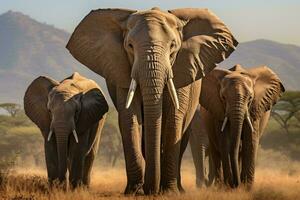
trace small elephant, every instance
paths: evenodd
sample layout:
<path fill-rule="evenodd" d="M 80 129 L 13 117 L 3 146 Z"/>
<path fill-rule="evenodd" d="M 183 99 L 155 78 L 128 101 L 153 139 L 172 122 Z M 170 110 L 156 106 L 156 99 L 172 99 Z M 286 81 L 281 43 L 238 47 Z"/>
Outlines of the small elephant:
<path fill-rule="evenodd" d="M 24 97 L 24 107 L 26 115 L 38 126 L 44 138 L 44 144 L 46 163 L 48 175 L 48 179 L 51 185 L 55 179 L 65 186 L 67 167 L 69 170 L 69 179 L 72 189 L 83 184 L 89 187 L 91 170 L 95 155 L 97 153 L 101 132 L 105 119 L 106 114 L 108 111 L 108 104 L 99 86 L 92 80 L 86 78 L 75 72 L 73 75 L 59 82 L 45 76 L 41 76 L 35 79 L 28 87 Z"/>
<path fill-rule="evenodd" d="M 253 183 L 255 172 L 255 164 L 259 140 L 266 126 L 270 116 L 270 111 L 272 107 L 279 99 L 281 95 L 285 90 L 278 76 L 269 68 L 265 66 L 244 69 L 241 65 L 237 65 L 228 70 L 216 69 L 203 79 L 202 89 L 202 93 L 200 97 L 200 104 L 206 109 L 201 109 L 202 122 L 198 122 L 204 124 L 204 128 L 208 133 L 210 143 L 211 153 L 214 164 L 216 179 L 220 180 L 222 176 L 221 172 L 223 171 L 223 176 L 225 184 L 229 185 L 233 188 L 239 186 L 241 182 L 251 189 Z"/>
<path fill-rule="evenodd" d="M 118 112 L 120 132 L 121 132 L 126 164 L 127 184 L 124 194 L 134 194 L 143 187 L 145 194 L 157 194 L 161 188 L 163 192 L 178 192 L 177 183 L 177 177 L 181 147 L 181 139 L 185 130 L 189 124 L 198 104 L 198 98 L 201 88 L 201 78 L 232 53 L 238 43 L 230 32 L 220 19 L 207 9 L 180 9 L 163 11 L 158 8 L 154 8 L 150 10 L 142 11 L 119 9 L 105 9 L 93 10 L 82 20 L 73 33 L 67 45 L 67 49 L 78 61 L 105 78 L 111 98 Z"/>

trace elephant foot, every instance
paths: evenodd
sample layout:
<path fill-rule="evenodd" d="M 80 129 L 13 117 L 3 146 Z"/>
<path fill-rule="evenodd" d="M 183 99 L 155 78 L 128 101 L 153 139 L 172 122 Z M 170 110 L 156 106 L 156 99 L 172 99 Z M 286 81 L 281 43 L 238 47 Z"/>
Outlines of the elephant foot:
<path fill-rule="evenodd" d="M 205 183 L 201 180 L 196 180 L 196 187 L 199 188 L 200 188 L 200 189 L 205 187 Z"/>
<path fill-rule="evenodd" d="M 49 181 L 50 189 L 55 189 L 55 190 L 59 189 L 57 190 L 62 190 L 66 192 L 68 188 L 67 189 L 67 184 L 66 180 L 62 181 L 61 181 L 57 179 L 53 180 L 51 180 Z"/>
<path fill-rule="evenodd" d="M 181 192 L 177 187 L 175 188 L 166 188 L 162 189 L 162 194 L 165 195 L 180 195 L 181 193 Z M 184 189 L 183 192 L 185 192 Z"/>
<path fill-rule="evenodd" d="M 206 185 L 202 183 L 203 184 L 196 184 L 196 188 L 197 188 L 201 189 L 206 187 Z"/>
<path fill-rule="evenodd" d="M 185 191 L 181 184 L 179 186 L 178 184 L 178 189 L 181 194 L 184 194 L 185 192 Z"/>
<path fill-rule="evenodd" d="M 253 187 L 253 183 L 251 182 L 252 183 L 246 182 L 242 182 L 242 184 L 245 190 L 247 191 L 251 191 Z"/>
<path fill-rule="evenodd" d="M 72 190 L 76 190 L 78 188 L 82 188 L 86 189 L 89 187 L 81 182 L 83 181 L 77 181 L 75 182 L 70 182 L 70 189 Z"/>
<path fill-rule="evenodd" d="M 161 193 L 165 195 L 179 195 L 180 193 L 184 193 L 185 191 L 181 185 L 179 189 L 177 186 L 177 184 L 171 184 L 173 185 L 163 186 L 161 188 Z"/>
<path fill-rule="evenodd" d="M 206 180 L 205 182 L 205 186 L 208 187 L 212 186 L 214 182 L 214 180 Z"/>
<path fill-rule="evenodd" d="M 144 194 L 143 191 L 143 183 L 134 184 L 128 183 L 125 189 L 124 194 L 127 195 L 132 196 L 130 195 L 135 196 L 139 196 Z"/>

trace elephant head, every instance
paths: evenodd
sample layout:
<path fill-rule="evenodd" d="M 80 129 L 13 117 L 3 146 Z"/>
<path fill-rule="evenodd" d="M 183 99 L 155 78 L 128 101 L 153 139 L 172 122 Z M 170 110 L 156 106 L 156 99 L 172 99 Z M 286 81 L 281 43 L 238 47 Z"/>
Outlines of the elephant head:
<path fill-rule="evenodd" d="M 82 20 L 73 33 L 66 47 L 76 59 L 117 87 L 129 88 L 126 104 L 126 108 L 129 107 L 137 87 L 141 90 L 145 130 L 146 171 L 158 172 L 160 169 L 159 165 L 162 104 L 162 94 L 166 84 L 171 98 L 176 109 L 180 109 L 176 89 L 187 85 L 201 78 L 232 53 L 238 43 L 227 28 L 218 17 L 206 9 L 179 9 L 166 12 L 156 8 L 145 11 L 139 11 L 120 9 L 101 9 L 92 11 Z M 154 181 L 158 183 L 159 179 Z"/>
<path fill-rule="evenodd" d="M 226 158 L 223 164 L 227 172 L 224 172 L 224 176 L 233 178 L 230 180 L 225 180 L 233 187 L 240 185 L 240 178 L 238 164 L 238 157 L 241 137 L 243 130 L 243 126 L 252 132 L 255 131 L 252 122 L 258 119 L 266 112 L 271 109 L 273 105 L 277 102 L 284 90 L 284 88 L 278 76 L 269 68 L 265 66 L 245 69 L 240 65 L 237 65 L 228 70 L 216 69 L 211 72 L 208 76 L 203 79 L 202 89 L 202 93 L 200 97 L 200 104 L 214 116 L 219 121 L 223 121 L 222 126 L 220 127 L 223 139 L 227 140 L 226 147 Z"/>
<path fill-rule="evenodd" d="M 60 181 L 64 181 L 67 168 L 67 160 L 68 144 L 71 140 L 80 143 L 79 136 L 92 125 L 101 119 L 104 114 L 108 111 L 108 106 L 104 96 L 96 83 L 83 77 L 77 73 L 76 73 L 60 82 L 58 82 L 50 78 L 43 76 L 36 78 L 28 87 L 24 97 L 24 108 L 27 115 L 40 129 L 46 142 L 52 140 L 56 141 L 58 157 L 58 177 Z"/>

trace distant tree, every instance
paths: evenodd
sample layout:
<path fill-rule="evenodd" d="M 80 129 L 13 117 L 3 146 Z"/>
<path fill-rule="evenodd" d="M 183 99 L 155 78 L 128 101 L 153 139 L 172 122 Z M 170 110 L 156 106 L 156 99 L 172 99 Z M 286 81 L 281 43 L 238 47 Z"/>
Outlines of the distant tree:
<path fill-rule="evenodd" d="M 123 149 L 122 144 L 121 135 L 119 131 L 117 117 L 117 112 L 114 108 L 110 108 L 110 110 L 107 115 L 105 124 L 102 131 L 100 149 L 100 154 L 102 154 L 106 160 L 106 162 L 110 164 L 112 167 L 116 166 L 117 162 L 117 161 L 121 159 L 123 155 Z"/>
<path fill-rule="evenodd" d="M 19 104 L 13 103 L 2 103 L 1 105 L 0 103 L 0 108 L 4 109 L 5 110 L 12 116 L 10 117 L 15 117 L 20 110 L 21 112 L 21 106 Z"/>
<path fill-rule="evenodd" d="M 291 125 L 295 126 L 300 127 L 300 125 L 296 123 L 292 124 L 290 123 L 293 119 L 298 121 L 299 123 L 300 121 L 300 91 L 288 91 L 283 94 L 283 95 L 279 101 L 273 108 L 271 114 L 272 116 L 279 124 L 285 131 L 287 133 L 289 133 L 289 129 Z"/>
<path fill-rule="evenodd" d="M 100 148 L 101 148 L 100 152 L 105 158 L 107 163 L 108 163 L 113 167 L 114 167 L 119 159 L 122 158 L 123 149 L 122 146 L 121 136 L 118 130 L 114 125 L 107 123 L 104 127 L 102 132 L 101 139 L 101 143 Z"/>

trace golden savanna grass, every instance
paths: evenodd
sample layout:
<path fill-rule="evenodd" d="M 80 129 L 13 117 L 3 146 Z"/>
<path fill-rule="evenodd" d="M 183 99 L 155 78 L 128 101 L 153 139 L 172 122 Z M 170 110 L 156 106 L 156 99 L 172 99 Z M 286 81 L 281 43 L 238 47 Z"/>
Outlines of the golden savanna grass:
<path fill-rule="evenodd" d="M 274 199 L 300 199 L 300 170 L 298 171 L 293 170 L 293 173 L 289 173 L 282 169 L 281 167 L 287 168 L 284 166 L 271 168 L 259 167 L 256 174 L 255 184 L 251 192 L 244 189 L 233 190 L 229 189 L 213 187 L 206 189 L 197 189 L 195 186 L 195 181 L 194 170 L 189 163 L 184 165 L 182 170 L 183 176 L 183 184 L 186 190 L 185 194 L 174 196 L 153 196 L 147 197 L 143 196 L 133 197 L 125 197 L 122 193 L 126 183 L 125 168 L 107 169 L 95 168 L 93 174 L 93 178 L 90 190 L 79 189 L 79 190 L 72 192 L 70 191 L 66 192 L 55 190 L 49 191 L 46 180 L 46 172 L 43 170 L 32 169 L 28 170 L 22 169 L 16 169 L 14 173 L 10 175 L 7 181 L 6 186 L 2 189 L 0 197 L 3 199 L 25 200 L 42 199 L 66 200 L 64 199 L 79 200 L 83 200 L 87 199 L 96 200 L 105 199 L 109 200 L 114 199 L 125 199 L 129 200 L 134 199 L 159 199 L 163 200 L 196 199 L 202 199 L 206 200 L 213 199 L 223 200 L 246 199 L 255 199 L 259 200 Z M 293 163 L 293 167 L 299 167 L 298 163 Z"/>

